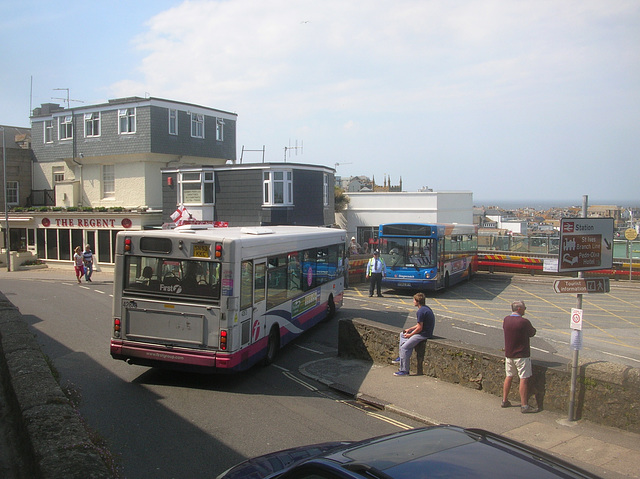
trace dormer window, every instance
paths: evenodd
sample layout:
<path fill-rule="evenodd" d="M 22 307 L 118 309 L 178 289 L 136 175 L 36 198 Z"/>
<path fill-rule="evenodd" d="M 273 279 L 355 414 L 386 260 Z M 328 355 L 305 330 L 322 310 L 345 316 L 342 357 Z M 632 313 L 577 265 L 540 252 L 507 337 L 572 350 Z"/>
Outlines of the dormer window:
<path fill-rule="evenodd" d="M 200 114 L 192 113 L 191 116 L 191 136 L 194 138 L 204 138 L 204 115 Z"/>
<path fill-rule="evenodd" d="M 292 171 L 288 170 L 269 170 L 267 171 L 263 171 L 263 205 L 293 205 L 292 182 Z"/>
<path fill-rule="evenodd" d="M 119 109 L 118 112 L 119 121 L 118 126 L 119 130 L 119 134 L 131 134 L 136 132 L 136 108 L 127 108 L 125 109 Z"/>

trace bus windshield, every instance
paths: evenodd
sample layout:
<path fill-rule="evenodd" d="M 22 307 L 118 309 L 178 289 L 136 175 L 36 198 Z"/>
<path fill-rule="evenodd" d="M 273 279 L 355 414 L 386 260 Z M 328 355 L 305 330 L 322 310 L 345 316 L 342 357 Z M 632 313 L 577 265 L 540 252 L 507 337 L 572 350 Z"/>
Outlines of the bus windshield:
<path fill-rule="evenodd" d="M 383 246 L 382 254 L 387 266 L 394 267 L 415 267 L 424 268 L 435 267 L 436 263 L 435 250 L 436 252 L 435 240 L 431 238 L 385 238 Z"/>
<path fill-rule="evenodd" d="M 143 293 L 156 296 L 187 297 L 218 301 L 220 297 L 220 270 L 221 266 L 219 262 L 196 260 L 186 260 L 145 256 L 127 256 L 124 271 L 124 291 Z"/>

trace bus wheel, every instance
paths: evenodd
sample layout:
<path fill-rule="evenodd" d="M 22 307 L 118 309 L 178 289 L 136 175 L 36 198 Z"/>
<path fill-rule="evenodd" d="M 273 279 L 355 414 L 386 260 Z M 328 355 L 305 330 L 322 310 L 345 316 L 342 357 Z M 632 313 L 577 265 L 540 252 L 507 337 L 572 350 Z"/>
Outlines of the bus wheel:
<path fill-rule="evenodd" d="M 336 310 L 335 301 L 334 303 L 333 295 L 330 295 L 328 301 L 327 313 L 326 318 L 327 320 L 331 319 L 335 316 Z"/>
<path fill-rule="evenodd" d="M 272 364 L 278 352 L 280 339 L 279 337 L 278 326 L 273 326 L 269 334 L 266 355 L 262 363 L 266 366 Z"/>
<path fill-rule="evenodd" d="M 448 289 L 450 285 L 450 277 L 448 272 L 446 272 L 444 282 L 445 288 Z"/>

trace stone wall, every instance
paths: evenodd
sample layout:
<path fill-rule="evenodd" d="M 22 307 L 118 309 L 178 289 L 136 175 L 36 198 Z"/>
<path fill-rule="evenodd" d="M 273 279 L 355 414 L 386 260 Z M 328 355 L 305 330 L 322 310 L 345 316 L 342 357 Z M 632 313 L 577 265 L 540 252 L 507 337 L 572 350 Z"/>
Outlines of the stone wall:
<path fill-rule="evenodd" d="M 576 419 L 582 419 L 638 433 L 640 428 L 640 369 L 607 362 L 584 362 L 579 364 L 574 409 Z M 504 359 L 501 351 L 467 347 L 445 340 L 433 339 L 415 350 L 418 360 L 411 361 L 412 373 L 423 374 L 449 382 L 484 391 L 501 397 L 504 378 Z M 386 364 L 397 356 L 399 328 L 382 325 L 360 318 L 339 321 L 339 355 Z M 533 361 L 534 374 L 532 378 L 532 396 L 539 407 L 555 412 L 568 413 L 571 381 L 571 364 L 559 368 Z M 517 388 L 512 388 L 513 399 L 517 394 Z"/>
<path fill-rule="evenodd" d="M 28 471 L 22 471 L 25 477 L 56 479 L 107 479 L 114 477 L 103 460 L 96 445 L 92 442 L 79 414 L 62 391 L 53 374 L 37 342 L 17 308 L 0 292 L 0 376 L 10 410 L 18 426 L 19 443 L 18 447 Z"/>

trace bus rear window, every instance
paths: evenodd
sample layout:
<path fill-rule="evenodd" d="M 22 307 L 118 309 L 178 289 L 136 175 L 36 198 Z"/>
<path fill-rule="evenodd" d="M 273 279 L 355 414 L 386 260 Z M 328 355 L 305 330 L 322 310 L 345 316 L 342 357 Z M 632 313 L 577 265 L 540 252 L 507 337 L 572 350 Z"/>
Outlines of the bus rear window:
<path fill-rule="evenodd" d="M 140 240 L 140 249 L 142 252 L 153 253 L 162 253 L 167 254 L 171 253 L 172 249 L 172 242 L 169 238 L 143 237 Z"/>
<path fill-rule="evenodd" d="M 137 292 L 160 297 L 164 296 L 185 297 L 190 297 L 194 299 L 211 300 L 220 300 L 220 278 L 221 266 L 220 262 L 190 260 L 181 260 L 144 256 L 126 256 L 124 284 L 126 292 Z"/>

